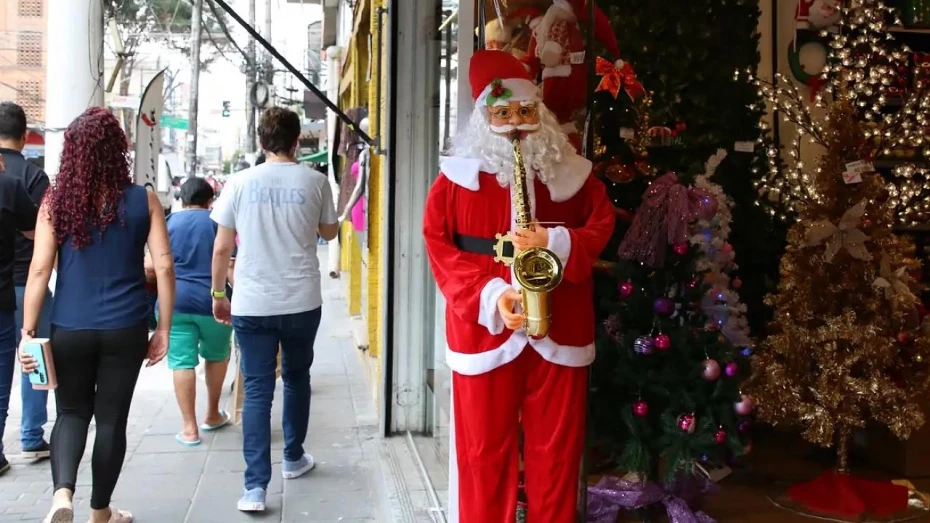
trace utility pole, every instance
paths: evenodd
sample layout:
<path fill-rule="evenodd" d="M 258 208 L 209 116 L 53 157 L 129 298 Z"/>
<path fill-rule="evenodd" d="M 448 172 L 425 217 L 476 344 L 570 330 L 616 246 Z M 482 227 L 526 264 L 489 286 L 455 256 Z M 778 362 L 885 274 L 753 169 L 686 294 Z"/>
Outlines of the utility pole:
<path fill-rule="evenodd" d="M 252 94 L 255 83 L 255 79 L 257 72 L 256 45 L 253 38 L 249 38 L 247 49 L 248 62 L 246 66 L 246 112 L 247 122 L 245 152 L 249 154 L 254 153 L 256 149 L 256 109 L 252 101 Z M 254 27 L 256 23 L 256 0 L 249 0 L 248 11 L 248 21 L 250 26 Z"/>
<path fill-rule="evenodd" d="M 196 177 L 197 167 L 197 155 L 198 130 L 197 119 L 198 115 L 201 37 L 202 30 L 201 23 L 203 7 L 203 0 L 194 0 L 194 6 L 191 21 L 191 73 L 188 134 L 188 178 Z"/>
<path fill-rule="evenodd" d="M 104 28 L 102 0 L 48 0 L 47 21 L 47 59 L 46 102 L 45 170 L 53 181 L 58 172 L 60 156 L 63 145 L 65 128 L 90 106 L 104 106 L 103 66 Z"/>
<path fill-rule="evenodd" d="M 268 87 L 269 97 L 269 101 L 273 100 L 275 91 L 274 86 L 274 62 L 271 53 L 266 51 L 265 56 L 265 71 L 263 80 Z M 264 36 L 265 40 L 272 44 L 272 0 L 266 0 L 265 21 L 265 32 Z"/>

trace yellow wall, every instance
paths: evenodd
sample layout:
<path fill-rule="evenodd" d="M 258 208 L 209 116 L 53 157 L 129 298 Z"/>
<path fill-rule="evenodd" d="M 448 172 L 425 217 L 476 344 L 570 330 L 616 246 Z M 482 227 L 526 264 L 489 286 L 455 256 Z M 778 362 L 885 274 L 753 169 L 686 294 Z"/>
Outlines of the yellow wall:
<path fill-rule="evenodd" d="M 344 223 L 342 229 L 342 265 L 347 275 L 348 305 L 350 314 L 363 316 L 366 322 L 368 338 L 368 356 L 380 364 L 381 339 L 383 328 L 381 319 L 384 311 L 385 287 L 380 263 L 383 251 L 384 239 L 382 234 L 387 198 L 385 179 L 385 158 L 372 148 L 369 177 L 368 226 L 369 230 L 366 263 L 362 262 L 362 251 L 350 223 Z M 378 8 L 385 5 L 385 0 L 369 0 L 358 5 L 355 15 L 360 25 L 349 46 L 348 66 L 344 74 L 351 75 L 352 81 L 341 100 L 343 109 L 367 104 L 370 124 L 369 133 L 373 138 L 384 137 L 385 124 L 383 116 L 386 105 L 388 57 L 385 36 L 378 33 Z M 377 85 L 378 59 L 381 60 L 381 87 L 379 100 Z M 378 49 L 378 38 L 381 38 L 381 57 L 374 56 Z M 370 55 L 374 61 L 371 66 L 371 79 L 368 78 L 369 66 L 368 61 Z M 368 49 L 368 34 L 372 35 L 372 53 Z M 361 299 L 363 290 L 367 296 L 366 300 Z M 386 16 L 381 22 L 387 26 Z M 367 278 L 363 278 L 363 271 L 367 271 Z"/>

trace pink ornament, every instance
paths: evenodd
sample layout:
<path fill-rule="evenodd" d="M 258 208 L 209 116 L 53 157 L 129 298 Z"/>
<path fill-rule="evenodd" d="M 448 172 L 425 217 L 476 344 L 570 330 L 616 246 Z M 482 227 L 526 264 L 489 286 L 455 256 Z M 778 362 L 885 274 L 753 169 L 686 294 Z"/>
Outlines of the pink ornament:
<path fill-rule="evenodd" d="M 678 419 L 678 428 L 683 432 L 690 434 L 694 433 L 696 429 L 696 417 L 692 414 L 682 414 Z"/>
<path fill-rule="evenodd" d="M 692 289 L 696 288 L 698 286 L 699 280 L 697 277 L 691 279 L 688 283 L 688 288 Z"/>
<path fill-rule="evenodd" d="M 715 443 L 719 445 L 726 443 L 728 435 L 726 431 L 722 427 L 716 431 L 714 438 Z"/>
<path fill-rule="evenodd" d="M 713 359 L 706 359 L 703 363 L 703 368 L 702 377 L 707 381 L 713 381 L 719 378 L 721 370 L 719 363 Z"/>
<path fill-rule="evenodd" d="M 728 243 L 726 243 L 722 248 L 723 252 L 728 253 L 732 253 L 733 249 L 732 245 Z"/>
<path fill-rule="evenodd" d="M 687 243 L 681 242 L 683 243 L 678 243 L 674 244 L 672 248 L 676 255 L 681 256 L 685 256 L 688 252 L 689 248 Z"/>
<path fill-rule="evenodd" d="M 734 377 L 738 375 L 739 369 L 738 365 L 734 362 L 728 362 L 725 367 L 725 374 L 729 377 Z"/>
<path fill-rule="evenodd" d="M 635 416 L 640 417 L 644 417 L 648 415 L 649 410 L 649 406 L 644 400 L 638 400 L 633 403 L 632 410 Z"/>
<path fill-rule="evenodd" d="M 627 281 L 620 284 L 619 288 L 619 292 L 622 297 L 628 297 L 632 295 L 634 290 L 634 286 L 632 282 Z"/>
<path fill-rule="evenodd" d="M 749 416 L 752 412 L 754 408 L 754 402 L 751 396 L 742 393 L 740 401 L 734 404 L 734 409 L 737 414 L 741 416 Z"/>
<path fill-rule="evenodd" d="M 698 196 L 697 217 L 703 220 L 709 221 L 717 214 L 718 208 L 718 201 L 713 195 L 701 189 L 696 189 L 692 192 Z"/>
<path fill-rule="evenodd" d="M 658 334 L 653 341 L 655 348 L 660 351 L 664 351 L 668 350 L 671 346 L 671 340 L 669 336 L 665 334 Z"/>
<path fill-rule="evenodd" d="M 743 283 L 741 279 L 737 277 L 733 279 L 732 284 L 733 288 L 735 289 L 739 289 L 741 288 Z"/>

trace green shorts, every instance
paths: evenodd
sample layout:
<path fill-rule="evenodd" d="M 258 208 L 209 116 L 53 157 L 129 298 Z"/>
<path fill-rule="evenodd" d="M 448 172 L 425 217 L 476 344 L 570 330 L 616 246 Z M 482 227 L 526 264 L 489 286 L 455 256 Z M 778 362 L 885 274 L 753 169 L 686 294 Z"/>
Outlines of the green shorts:
<path fill-rule="evenodd" d="M 209 362 L 220 362 L 228 359 L 230 354 L 232 327 L 216 322 L 212 316 L 177 313 L 173 315 L 172 327 L 170 332 L 169 347 L 167 358 L 169 368 L 175 370 L 194 369 L 199 363 L 198 356 Z"/>

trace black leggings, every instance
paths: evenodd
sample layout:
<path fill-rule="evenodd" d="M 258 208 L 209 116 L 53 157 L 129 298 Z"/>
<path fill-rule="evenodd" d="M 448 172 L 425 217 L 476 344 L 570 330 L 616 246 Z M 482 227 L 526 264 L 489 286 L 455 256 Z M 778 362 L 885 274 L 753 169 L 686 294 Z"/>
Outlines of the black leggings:
<path fill-rule="evenodd" d="M 115 330 L 67 330 L 53 327 L 51 333 L 52 351 L 58 379 L 58 388 L 56 392 L 57 417 L 51 437 L 51 465 L 55 490 L 66 488 L 74 491 L 79 464 L 84 453 L 91 417 L 95 418 L 96 432 L 92 461 L 92 484 L 91 509 L 100 510 L 108 507 L 119 476 L 126 452 L 126 429 L 133 392 L 147 351 L 148 331 L 146 322 L 142 322 L 134 327 Z"/>

